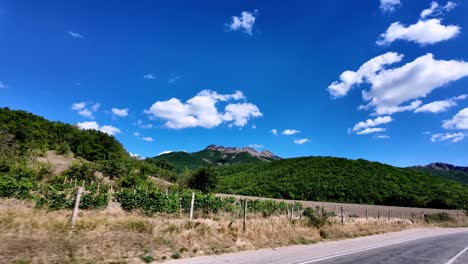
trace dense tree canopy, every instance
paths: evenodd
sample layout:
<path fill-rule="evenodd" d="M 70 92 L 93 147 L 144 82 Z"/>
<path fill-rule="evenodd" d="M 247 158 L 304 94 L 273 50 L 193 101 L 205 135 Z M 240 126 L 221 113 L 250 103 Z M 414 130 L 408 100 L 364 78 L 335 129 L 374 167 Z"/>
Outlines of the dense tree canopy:
<path fill-rule="evenodd" d="M 220 175 L 220 181 L 217 192 L 280 198 L 322 201 L 329 201 L 388 205 L 445 208 L 460 208 L 468 199 L 468 186 L 449 181 L 438 177 L 410 169 L 399 168 L 375 162 L 328 157 L 307 157 L 281 160 L 265 163 L 246 164 L 220 167 L 216 169 Z"/>

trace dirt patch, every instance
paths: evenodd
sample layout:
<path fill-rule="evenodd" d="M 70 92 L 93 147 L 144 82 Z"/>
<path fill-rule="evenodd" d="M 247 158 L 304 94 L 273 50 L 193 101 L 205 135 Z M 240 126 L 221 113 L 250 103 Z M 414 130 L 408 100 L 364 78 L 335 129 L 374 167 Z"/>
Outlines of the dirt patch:
<path fill-rule="evenodd" d="M 71 166 L 72 162 L 76 160 L 72 157 L 68 157 L 63 155 L 59 155 L 54 151 L 47 151 L 45 156 L 37 158 L 37 161 L 45 163 L 48 163 L 52 165 L 52 174 L 55 175 L 60 175 L 65 171 Z"/>

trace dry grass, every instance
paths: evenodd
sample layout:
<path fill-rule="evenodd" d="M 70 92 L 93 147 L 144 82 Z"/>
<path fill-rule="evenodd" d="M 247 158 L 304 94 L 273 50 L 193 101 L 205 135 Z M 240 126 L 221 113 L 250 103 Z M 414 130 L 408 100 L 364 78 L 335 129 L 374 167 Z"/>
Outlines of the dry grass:
<path fill-rule="evenodd" d="M 420 225 L 407 220 L 402 221 L 398 220 L 373 220 L 351 219 L 343 226 L 337 223 L 324 227 L 321 231 L 310 227 L 303 221 L 297 219 L 291 225 L 285 216 L 265 219 L 260 216 L 249 216 L 247 231 L 242 232 L 242 221 L 228 214 L 218 215 L 209 219 L 199 219 L 191 222 L 186 219 L 179 219 L 172 215 L 162 215 L 152 218 L 123 212 L 116 203 L 102 211 L 86 211 L 81 213 L 75 232 L 71 234 L 69 228 L 70 211 L 59 211 L 51 212 L 35 209 L 25 203 L 18 203 L 11 200 L 0 200 L 0 263 L 143 263 L 144 255 L 149 261 L 152 257 L 157 262 L 173 258 L 225 253 L 259 248 L 284 246 L 294 244 L 305 244 L 317 242 L 323 239 L 335 239 L 395 231 L 418 226 Z"/>

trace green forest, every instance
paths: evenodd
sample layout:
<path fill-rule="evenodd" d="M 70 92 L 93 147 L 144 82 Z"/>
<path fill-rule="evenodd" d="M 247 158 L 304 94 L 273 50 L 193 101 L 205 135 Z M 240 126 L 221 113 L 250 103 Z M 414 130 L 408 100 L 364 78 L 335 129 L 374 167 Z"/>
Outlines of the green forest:
<path fill-rule="evenodd" d="M 460 184 L 422 172 L 411 169 L 399 168 L 375 162 L 329 157 L 304 157 L 275 161 L 267 163 L 246 164 L 220 167 L 216 170 L 220 176 L 220 182 L 216 191 L 223 193 L 237 194 L 289 199 L 339 202 L 360 203 L 382 205 L 441 208 L 458 208 L 466 206 L 468 199 L 468 186 Z"/>
<path fill-rule="evenodd" d="M 35 200 L 39 204 L 50 204 L 57 207 L 64 206 L 65 197 L 71 198 L 75 184 L 70 181 L 93 183 L 93 188 L 102 183 L 102 188 L 120 190 L 132 189 L 157 192 L 157 187 L 152 177 L 162 178 L 173 183 L 171 190 L 178 193 L 184 192 L 189 189 L 196 189 L 205 193 L 214 192 L 289 199 L 360 203 L 382 205 L 411 206 L 437 208 L 462 208 L 467 206 L 468 196 L 468 185 L 458 183 L 430 173 L 409 168 L 399 168 L 375 162 L 328 157 L 312 157 L 296 158 L 272 161 L 262 161 L 246 153 L 239 153 L 234 157 L 229 157 L 217 151 L 205 150 L 191 154 L 178 152 L 144 160 L 131 158 L 120 142 L 113 137 L 95 130 L 80 130 L 76 126 L 59 122 L 52 122 L 33 114 L 23 111 L 14 111 L 7 108 L 0 108 L 0 197 L 12 197 Z M 64 156 L 73 157 L 74 161 L 68 169 L 59 175 L 53 175 L 49 164 L 39 163 L 35 160 L 50 150 Z M 106 204 L 107 196 L 100 194 L 88 198 L 89 208 L 99 208 Z M 54 205 L 54 201 L 61 201 L 58 205 Z M 97 172 L 102 173 L 101 177 L 97 177 Z"/>

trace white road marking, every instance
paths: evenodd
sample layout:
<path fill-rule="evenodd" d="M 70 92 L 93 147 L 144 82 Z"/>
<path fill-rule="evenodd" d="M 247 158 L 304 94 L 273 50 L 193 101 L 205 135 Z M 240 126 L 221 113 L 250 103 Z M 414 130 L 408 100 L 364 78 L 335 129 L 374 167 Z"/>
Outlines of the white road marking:
<path fill-rule="evenodd" d="M 385 247 L 394 245 L 408 242 L 421 239 L 434 237 L 446 235 L 450 235 L 448 234 L 440 234 L 436 235 L 422 237 L 414 238 L 406 240 L 394 242 L 377 246 L 362 249 L 351 251 L 346 252 L 329 256 L 310 260 L 297 263 L 295 264 L 308 264 L 317 262 L 334 258 L 353 254 L 357 253 L 371 250 Z M 453 258 L 446 263 L 444 264 L 452 264 L 454 260 L 464 253 L 468 248 L 468 246 Z"/>
<path fill-rule="evenodd" d="M 456 255 L 444 264 L 450 264 L 454 263 L 455 260 L 459 257 L 465 252 L 468 250 L 468 247 L 467 247 L 462 250 Z"/>

